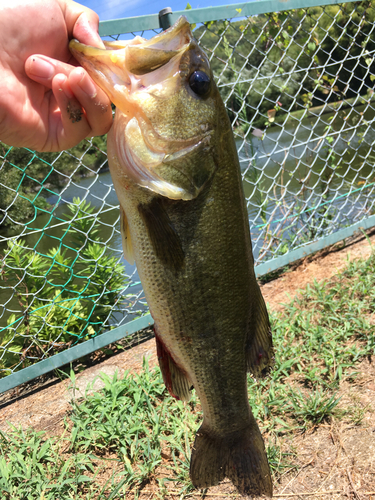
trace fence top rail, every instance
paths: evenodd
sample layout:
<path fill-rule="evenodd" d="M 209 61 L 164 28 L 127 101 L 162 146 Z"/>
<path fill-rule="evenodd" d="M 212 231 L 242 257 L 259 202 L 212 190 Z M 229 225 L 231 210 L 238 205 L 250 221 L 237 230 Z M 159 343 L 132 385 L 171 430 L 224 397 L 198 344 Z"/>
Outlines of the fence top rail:
<path fill-rule="evenodd" d="M 341 3 L 336 0 L 260 0 L 256 1 L 252 1 L 234 4 L 179 11 L 176 11 L 171 14 L 170 20 L 173 25 L 181 15 L 185 15 L 190 23 L 200 23 L 225 19 L 240 18 L 269 13 L 270 12 L 277 12 L 295 9 L 315 7 Z M 100 36 L 113 36 L 133 32 L 160 29 L 159 14 L 151 14 L 142 16 L 119 19 L 115 20 L 101 21 L 99 25 L 99 32 Z"/>

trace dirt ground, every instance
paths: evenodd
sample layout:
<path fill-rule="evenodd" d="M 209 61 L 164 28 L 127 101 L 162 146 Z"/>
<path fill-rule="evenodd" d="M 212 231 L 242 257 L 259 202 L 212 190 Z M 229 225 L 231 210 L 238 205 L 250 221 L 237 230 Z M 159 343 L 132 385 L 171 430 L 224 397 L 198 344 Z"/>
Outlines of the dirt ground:
<path fill-rule="evenodd" d="M 362 362 L 359 368 L 360 374 L 354 384 L 344 383 L 340 389 L 343 400 L 356 401 L 364 408 L 364 417 L 359 425 L 347 425 L 333 420 L 330 425 L 323 425 L 309 433 L 295 437 L 291 445 L 297 454 L 298 467 L 293 467 L 285 472 L 274 487 L 275 499 L 337 499 L 375 500 L 375 390 L 375 357 Z M 101 372 L 111 375 L 117 370 L 121 376 L 127 370 L 138 373 L 142 368 L 143 356 L 147 357 L 152 368 L 157 362 L 154 338 L 150 339 L 105 360 L 85 370 L 77 376 L 77 389 L 73 396 L 68 381 L 51 380 L 44 385 L 28 385 L 15 389 L 0 397 L 0 429 L 6 431 L 9 423 L 26 428 L 30 426 L 38 430 L 46 430 L 51 436 L 60 433 L 64 417 L 69 410 L 72 396 L 81 398 L 88 383 L 93 381 Z M 375 233 L 369 233 L 368 239 L 362 236 L 305 259 L 274 280 L 262 285 L 262 292 L 270 310 L 280 310 L 299 290 L 315 280 L 320 281 L 330 278 L 347 265 L 349 260 L 368 257 L 371 252 L 370 240 L 375 249 Z M 230 482 L 226 481 L 220 485 L 210 489 L 205 498 L 239 498 Z M 155 498 L 153 490 L 147 485 L 141 496 L 142 500 Z M 178 498 L 173 491 L 169 491 L 168 498 Z M 94 388 L 99 388 L 100 381 L 96 380 Z M 190 498 L 202 498 L 197 493 Z"/>

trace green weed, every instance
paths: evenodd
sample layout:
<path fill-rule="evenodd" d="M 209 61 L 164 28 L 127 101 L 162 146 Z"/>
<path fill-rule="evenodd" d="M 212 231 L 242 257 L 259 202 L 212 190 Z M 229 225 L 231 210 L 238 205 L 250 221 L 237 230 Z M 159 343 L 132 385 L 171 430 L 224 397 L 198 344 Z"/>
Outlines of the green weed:
<path fill-rule="evenodd" d="M 72 494 L 77 495 L 85 489 L 85 483 L 93 480 L 85 474 L 95 472 L 91 455 L 77 454 L 68 458 L 60 455 L 61 441 L 55 438 L 45 438 L 45 433 L 13 428 L 11 432 L 6 434 L 0 431 L 0 490 L 2 494 L 1 498 L 5 500 L 28 499 L 58 499 L 72 498 Z"/>
<path fill-rule="evenodd" d="M 166 446 L 175 465 L 176 479 L 188 479 L 188 459 L 193 436 L 197 428 L 199 415 L 190 411 L 195 406 L 196 400 L 188 404 L 176 401 L 167 394 L 159 370 L 150 371 L 146 361 L 141 375 L 130 375 L 127 371 L 122 379 L 115 375 L 112 379 L 102 373 L 101 378 L 105 385 L 100 393 L 88 394 L 83 403 L 79 404 L 73 403 L 73 410 L 66 424 L 71 433 L 71 450 L 75 453 L 94 453 L 100 455 L 115 454 L 123 469 L 122 473 L 128 487 L 138 487 L 144 483 L 162 463 L 162 451 Z"/>

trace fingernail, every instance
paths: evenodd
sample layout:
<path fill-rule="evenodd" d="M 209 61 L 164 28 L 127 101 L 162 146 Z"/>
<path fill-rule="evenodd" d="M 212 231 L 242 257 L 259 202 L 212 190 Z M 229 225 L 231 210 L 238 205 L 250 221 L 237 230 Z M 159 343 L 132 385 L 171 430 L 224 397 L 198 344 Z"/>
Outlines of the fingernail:
<path fill-rule="evenodd" d="M 82 77 L 78 84 L 83 92 L 84 92 L 91 98 L 95 98 L 97 94 L 97 90 L 94 84 L 88 75 L 82 70 Z"/>
<path fill-rule="evenodd" d="M 54 66 L 50 63 L 45 60 L 38 57 L 32 57 L 30 66 L 29 71 L 32 74 L 40 78 L 44 78 L 48 79 L 52 77 L 54 73 Z"/>

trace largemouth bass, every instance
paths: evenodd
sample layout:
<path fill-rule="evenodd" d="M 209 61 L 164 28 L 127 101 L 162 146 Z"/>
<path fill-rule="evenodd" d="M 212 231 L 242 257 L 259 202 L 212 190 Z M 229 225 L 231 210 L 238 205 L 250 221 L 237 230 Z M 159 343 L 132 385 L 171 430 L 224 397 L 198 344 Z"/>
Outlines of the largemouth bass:
<path fill-rule="evenodd" d="M 108 135 L 108 162 L 120 205 L 124 255 L 131 264 L 135 260 L 154 322 L 158 357 L 165 384 L 171 394 L 181 400 L 188 400 L 193 385 L 200 399 L 204 415 L 203 423 L 197 433 L 192 451 L 190 473 L 193 485 L 199 488 L 209 488 L 228 476 L 241 494 L 272 496 L 272 482 L 262 437 L 249 406 L 247 390 L 247 370 L 258 376 L 266 371 L 272 360 L 272 342 L 267 311 L 255 276 L 248 218 L 243 192 L 238 157 L 229 119 L 214 80 L 207 57 L 193 37 L 187 19 L 182 16 L 173 27 L 149 40 L 136 37 L 132 42 L 106 42 L 106 49 L 90 48 L 72 40 L 70 47 L 73 54 L 110 98 L 116 107 L 114 123 Z"/>

